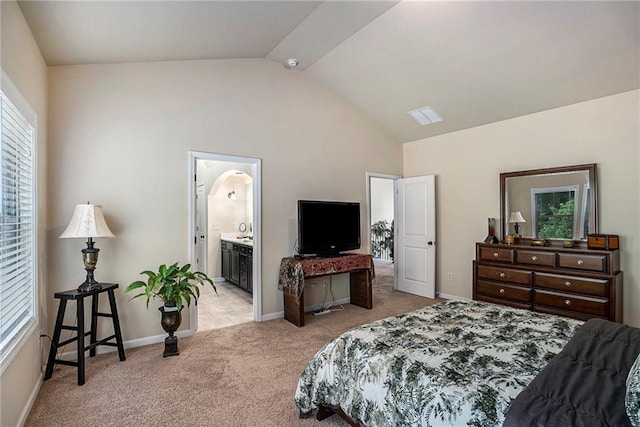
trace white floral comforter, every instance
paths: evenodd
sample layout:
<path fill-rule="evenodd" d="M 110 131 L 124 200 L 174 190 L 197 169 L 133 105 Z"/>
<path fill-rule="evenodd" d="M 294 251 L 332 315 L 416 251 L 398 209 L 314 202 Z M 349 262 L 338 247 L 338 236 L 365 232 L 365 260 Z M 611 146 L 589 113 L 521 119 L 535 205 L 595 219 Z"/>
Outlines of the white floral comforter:
<path fill-rule="evenodd" d="M 324 346 L 302 372 L 295 395 L 295 400 L 303 416 L 320 406 L 339 407 L 353 419 L 366 426 L 438 426 L 442 425 L 501 426 L 510 403 L 564 345 L 583 322 L 576 320 L 479 302 L 449 301 L 352 329 Z"/>

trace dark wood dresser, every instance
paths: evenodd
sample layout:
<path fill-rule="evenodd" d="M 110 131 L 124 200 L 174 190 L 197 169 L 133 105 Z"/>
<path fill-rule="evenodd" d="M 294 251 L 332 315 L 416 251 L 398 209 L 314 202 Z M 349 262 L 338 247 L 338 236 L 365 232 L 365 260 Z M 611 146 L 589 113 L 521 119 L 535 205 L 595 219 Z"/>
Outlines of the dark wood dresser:
<path fill-rule="evenodd" d="M 541 247 L 519 244 L 512 245 L 500 244 L 476 243 L 476 259 L 473 263 L 473 299 L 585 320 L 596 317 L 622 322 L 622 294 L 623 274 L 619 268 L 619 250 L 596 250 L 583 248 Z"/>

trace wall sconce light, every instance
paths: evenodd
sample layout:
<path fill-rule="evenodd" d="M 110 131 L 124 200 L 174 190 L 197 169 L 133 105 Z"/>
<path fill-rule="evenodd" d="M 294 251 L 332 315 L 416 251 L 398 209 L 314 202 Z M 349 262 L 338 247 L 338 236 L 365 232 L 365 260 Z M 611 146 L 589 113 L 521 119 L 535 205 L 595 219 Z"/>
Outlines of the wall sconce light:
<path fill-rule="evenodd" d="M 237 196 L 235 192 L 235 190 L 231 191 L 233 192 L 228 193 L 228 198 L 231 200 L 237 200 Z"/>
<path fill-rule="evenodd" d="M 515 234 L 519 236 L 519 223 L 526 223 L 526 222 L 522 215 L 520 211 L 515 211 L 517 212 L 512 212 L 510 215 L 509 223 L 513 223 L 514 225 Z"/>

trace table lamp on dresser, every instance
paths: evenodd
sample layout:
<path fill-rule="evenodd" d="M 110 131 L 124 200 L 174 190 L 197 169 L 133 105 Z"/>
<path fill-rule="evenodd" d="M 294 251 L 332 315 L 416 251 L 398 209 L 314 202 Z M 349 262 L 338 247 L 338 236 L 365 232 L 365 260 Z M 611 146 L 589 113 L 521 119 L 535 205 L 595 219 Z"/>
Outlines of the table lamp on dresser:
<path fill-rule="evenodd" d="M 520 237 L 519 228 L 519 223 L 526 223 L 526 221 L 523 217 L 521 212 L 519 211 L 515 211 L 517 212 L 511 212 L 509 220 L 509 224 L 510 223 L 514 224 L 515 235 Z"/>
<path fill-rule="evenodd" d="M 86 279 L 78 288 L 78 292 L 86 292 L 101 289 L 101 284 L 94 279 L 94 272 L 98 259 L 99 248 L 94 247 L 93 238 L 114 237 L 105 220 L 101 206 L 87 203 L 76 205 L 70 222 L 66 229 L 60 236 L 60 238 L 87 238 L 87 247 L 81 250 L 86 273 Z"/>

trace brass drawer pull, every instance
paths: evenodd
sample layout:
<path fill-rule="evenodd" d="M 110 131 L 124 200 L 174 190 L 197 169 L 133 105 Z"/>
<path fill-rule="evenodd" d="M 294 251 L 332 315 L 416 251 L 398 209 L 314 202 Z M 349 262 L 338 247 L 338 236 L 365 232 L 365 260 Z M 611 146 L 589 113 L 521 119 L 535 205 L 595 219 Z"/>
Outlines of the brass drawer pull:
<path fill-rule="evenodd" d="M 505 289 L 503 288 L 501 288 L 499 292 L 502 294 L 506 293 L 505 292 Z"/>
<path fill-rule="evenodd" d="M 532 261 L 537 261 L 538 257 L 537 259 L 537 256 L 532 256 Z"/>
<path fill-rule="evenodd" d="M 577 261 L 578 266 L 579 264 L 581 267 L 584 263 L 584 261 L 580 259 Z"/>
<path fill-rule="evenodd" d="M 570 287 L 571 286 L 571 282 L 567 281 L 563 284 L 567 287 Z"/>
<path fill-rule="evenodd" d="M 493 253 L 494 258 L 498 258 L 499 256 L 500 255 L 496 252 Z"/>
<path fill-rule="evenodd" d="M 500 278 L 505 278 L 506 276 L 507 275 L 503 272 L 502 271 L 499 275 Z"/>
<path fill-rule="evenodd" d="M 571 301 L 567 299 L 566 301 L 565 299 L 565 304 L 567 305 L 571 305 Z"/>

